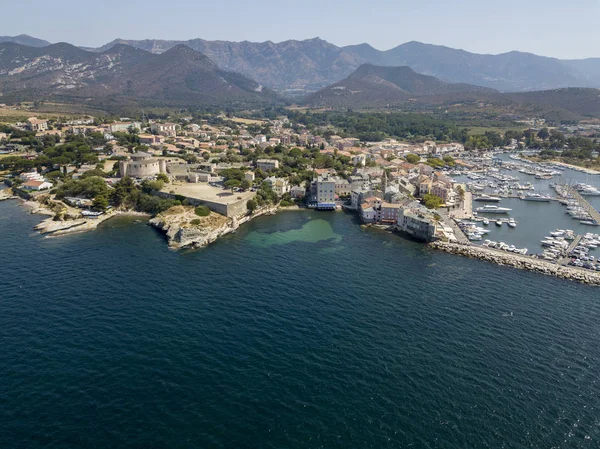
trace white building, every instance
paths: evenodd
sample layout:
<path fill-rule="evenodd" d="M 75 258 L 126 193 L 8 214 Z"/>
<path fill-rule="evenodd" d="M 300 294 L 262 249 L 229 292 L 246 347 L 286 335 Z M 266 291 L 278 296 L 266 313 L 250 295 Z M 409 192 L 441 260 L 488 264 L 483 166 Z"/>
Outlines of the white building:
<path fill-rule="evenodd" d="M 48 130 L 48 125 L 46 120 L 38 119 L 35 117 L 31 117 L 27 119 L 27 128 L 35 132 Z"/>
<path fill-rule="evenodd" d="M 336 205 L 335 201 L 336 195 L 335 191 L 336 187 L 335 179 L 326 176 L 324 177 L 319 177 L 315 182 L 315 196 L 314 200 L 316 201 L 318 209 L 335 209 Z"/>
<path fill-rule="evenodd" d="M 176 137 L 176 131 L 177 125 L 172 123 L 153 123 L 151 126 L 151 133 L 171 137 Z"/>
<path fill-rule="evenodd" d="M 138 131 L 141 130 L 141 123 L 139 122 L 117 122 L 110 124 L 109 127 L 108 126 L 110 133 L 121 132 L 127 132 L 131 129 L 137 129 Z"/>
<path fill-rule="evenodd" d="M 26 190 L 37 191 L 51 189 L 53 186 L 53 184 L 44 180 L 30 180 L 22 184 L 22 188 Z"/>
<path fill-rule="evenodd" d="M 25 182 L 33 180 L 38 181 L 42 181 L 44 180 L 43 176 L 36 171 L 32 171 L 30 172 L 26 172 L 19 175 L 20 179 L 24 181 Z"/>
<path fill-rule="evenodd" d="M 269 184 L 271 188 L 276 194 L 280 196 L 290 191 L 290 186 L 288 180 L 284 178 L 269 177 L 265 179 L 265 182 Z"/>

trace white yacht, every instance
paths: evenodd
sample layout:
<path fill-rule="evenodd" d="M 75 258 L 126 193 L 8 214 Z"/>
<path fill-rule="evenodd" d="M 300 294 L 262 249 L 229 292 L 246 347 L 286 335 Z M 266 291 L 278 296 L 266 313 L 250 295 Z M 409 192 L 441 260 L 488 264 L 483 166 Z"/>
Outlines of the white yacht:
<path fill-rule="evenodd" d="M 512 210 L 513 209 L 507 208 L 505 208 L 494 205 L 486 205 L 478 208 L 477 207 L 476 212 L 480 213 L 497 214 L 506 214 Z"/>
<path fill-rule="evenodd" d="M 483 202 L 500 202 L 501 200 L 501 198 L 492 196 L 485 194 L 483 194 L 479 196 L 475 198 L 474 197 L 474 201 Z"/>
<path fill-rule="evenodd" d="M 513 219 L 515 218 L 510 218 L 508 222 L 508 226 L 512 228 L 516 228 L 517 224 L 515 220 Z"/>
<path fill-rule="evenodd" d="M 549 196 L 547 196 L 535 193 L 532 193 L 525 195 L 522 199 L 526 201 L 549 202 L 553 199 Z"/>

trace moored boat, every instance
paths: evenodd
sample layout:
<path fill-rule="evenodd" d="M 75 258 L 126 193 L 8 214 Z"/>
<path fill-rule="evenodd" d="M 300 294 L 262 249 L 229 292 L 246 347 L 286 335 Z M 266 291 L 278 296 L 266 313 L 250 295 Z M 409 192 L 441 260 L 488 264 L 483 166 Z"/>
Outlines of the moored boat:
<path fill-rule="evenodd" d="M 501 207 L 494 205 L 485 205 L 485 206 L 477 208 L 476 212 L 480 213 L 497 214 L 506 214 L 512 210 L 513 209 Z"/>

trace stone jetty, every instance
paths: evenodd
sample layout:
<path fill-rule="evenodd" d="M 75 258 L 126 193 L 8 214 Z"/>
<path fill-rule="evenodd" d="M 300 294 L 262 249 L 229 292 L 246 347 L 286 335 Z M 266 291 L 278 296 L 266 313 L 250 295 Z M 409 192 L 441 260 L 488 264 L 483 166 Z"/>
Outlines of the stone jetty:
<path fill-rule="evenodd" d="M 530 271 L 542 274 L 575 281 L 596 286 L 600 286 L 600 272 L 568 266 L 563 266 L 529 256 L 520 255 L 484 247 L 436 241 L 429 244 L 430 247 L 445 252 L 482 260 L 503 266 L 507 266 Z"/>

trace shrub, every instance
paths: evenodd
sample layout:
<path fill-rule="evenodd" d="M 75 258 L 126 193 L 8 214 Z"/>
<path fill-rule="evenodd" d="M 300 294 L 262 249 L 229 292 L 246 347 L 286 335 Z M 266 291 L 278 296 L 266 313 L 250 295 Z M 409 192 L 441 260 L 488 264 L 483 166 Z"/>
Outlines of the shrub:
<path fill-rule="evenodd" d="M 201 217 L 204 217 L 210 215 L 210 210 L 208 207 L 204 206 L 199 206 L 195 208 L 195 214 Z"/>
<path fill-rule="evenodd" d="M 190 223 L 195 226 L 199 226 L 201 224 L 201 220 L 199 219 L 192 219 Z"/>

